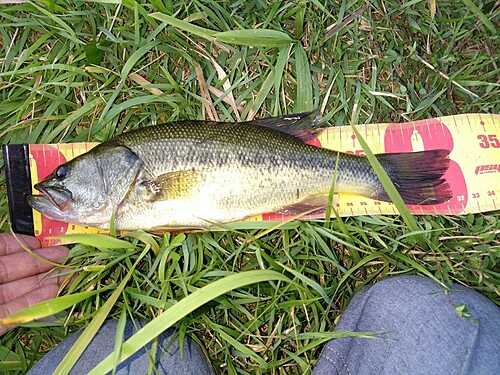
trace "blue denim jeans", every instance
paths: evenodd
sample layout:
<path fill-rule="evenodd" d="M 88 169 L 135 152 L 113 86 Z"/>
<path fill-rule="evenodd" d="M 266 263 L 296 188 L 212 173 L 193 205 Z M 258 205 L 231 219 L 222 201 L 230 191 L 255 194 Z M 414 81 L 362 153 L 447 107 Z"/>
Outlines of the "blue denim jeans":
<path fill-rule="evenodd" d="M 400 276 L 383 280 L 372 286 L 363 288 L 352 300 L 336 327 L 336 331 L 385 332 L 374 338 L 345 338 L 332 340 L 327 343 L 313 371 L 313 375 L 339 374 L 500 374 L 500 309 L 485 297 L 470 289 L 455 284 L 448 293 L 431 279 L 417 276 Z M 168 330 L 159 337 L 159 346 L 167 349 L 157 351 L 155 364 L 159 374 L 213 374 L 213 370 L 208 360 L 195 342 L 187 338 L 183 344 L 182 356 L 173 330 Z M 74 374 L 85 374 L 113 351 L 116 321 L 107 321 L 103 326 L 72 370 Z M 61 343 L 32 368 L 29 374 L 51 374 L 77 339 L 78 332 Z M 145 374 L 150 364 L 150 351 L 146 348 L 137 353 L 118 367 L 117 374 Z M 124 338 L 130 337 L 134 331 L 133 324 L 128 322 Z M 468 310 L 460 316 L 454 309 L 460 305 L 465 305 Z"/>
<path fill-rule="evenodd" d="M 156 369 L 150 373 L 155 374 L 170 374 L 174 375 L 191 374 L 208 375 L 214 374 L 213 369 L 205 355 L 197 343 L 188 337 L 184 340 L 181 351 L 174 329 L 168 329 L 158 337 L 158 344 L 155 351 L 151 351 L 151 343 L 117 366 L 116 375 L 138 375 L 147 374 L 152 362 L 152 353 L 156 351 L 156 357 L 154 363 Z M 73 368 L 69 374 L 81 375 L 86 374 L 109 355 L 114 349 L 115 334 L 117 326 L 117 320 L 107 320 L 100 329 Z M 51 375 L 81 334 L 81 330 L 66 339 L 58 345 L 40 360 L 27 374 L 33 375 Z M 137 330 L 132 321 L 128 319 L 124 333 L 124 340 L 130 338 Z M 140 322 L 139 328 L 146 323 Z"/>
<path fill-rule="evenodd" d="M 430 279 L 417 276 L 400 276 L 383 280 L 369 287 L 363 288 L 352 300 L 336 326 L 336 331 L 387 332 L 374 339 L 352 338 L 343 338 L 328 342 L 313 371 L 313 375 L 336 374 L 486 374 L 500 374 L 500 309 L 484 296 L 468 288 L 454 284 L 449 293 L 445 293 L 442 287 Z M 454 309 L 460 305 L 464 305 L 468 308 L 467 316 L 461 317 Z"/>

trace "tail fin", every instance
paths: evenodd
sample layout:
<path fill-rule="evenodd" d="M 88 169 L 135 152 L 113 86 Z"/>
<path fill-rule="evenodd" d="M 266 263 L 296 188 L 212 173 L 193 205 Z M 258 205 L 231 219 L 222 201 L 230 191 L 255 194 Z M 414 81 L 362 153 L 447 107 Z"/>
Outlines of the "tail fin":
<path fill-rule="evenodd" d="M 429 205 L 443 203 L 450 199 L 452 195 L 449 185 L 443 177 L 448 168 L 450 163 L 448 150 L 439 149 L 410 153 L 398 153 L 377 155 L 377 157 L 388 174 L 402 198 L 408 204 Z M 382 191 L 375 199 L 386 201 L 390 201 L 390 199 L 385 191 Z"/>

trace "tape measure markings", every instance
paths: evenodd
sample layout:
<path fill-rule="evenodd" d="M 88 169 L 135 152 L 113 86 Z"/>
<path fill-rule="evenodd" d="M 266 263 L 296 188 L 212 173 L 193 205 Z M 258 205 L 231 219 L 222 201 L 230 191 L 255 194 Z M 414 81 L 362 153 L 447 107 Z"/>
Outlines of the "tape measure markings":
<path fill-rule="evenodd" d="M 445 176 L 451 185 L 453 196 L 446 204 L 430 206 L 408 206 L 414 214 L 438 214 L 451 215 L 498 210 L 500 205 L 500 115 L 472 114 L 464 115 L 443 117 L 398 124 L 379 124 L 359 125 L 355 126 L 363 135 L 372 151 L 377 154 L 389 152 L 408 152 L 428 149 L 443 148 L 450 149 L 450 169 Z M 98 143 L 71 143 L 51 145 L 30 145 L 30 164 L 32 168 L 32 182 L 36 182 L 54 169 L 56 159 L 59 165 L 95 147 Z M 350 194 L 339 194 L 335 207 L 340 216 L 350 216 L 374 214 L 398 214 L 392 202 L 381 202 Z M 358 155 L 365 155 L 357 138 L 348 126 L 324 128 L 312 143 L 327 148 L 342 152 Z M 278 214 L 264 214 L 249 220 L 287 220 L 289 216 Z M 71 224 L 66 233 L 104 232 Z M 37 233 L 60 233 L 61 223 L 54 222 L 55 227 L 48 230 L 38 227 Z M 35 225 L 51 226 L 51 223 L 37 217 Z M 306 216 L 310 218 L 317 218 L 322 216 L 317 214 Z"/>

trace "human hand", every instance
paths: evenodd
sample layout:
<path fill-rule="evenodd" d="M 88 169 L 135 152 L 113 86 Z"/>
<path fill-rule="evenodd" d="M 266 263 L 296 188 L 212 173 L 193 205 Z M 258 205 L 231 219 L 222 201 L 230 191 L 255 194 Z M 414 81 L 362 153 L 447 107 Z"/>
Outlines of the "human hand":
<path fill-rule="evenodd" d="M 0 234 L 0 319 L 29 306 L 56 297 L 59 289 L 59 278 L 53 277 L 43 279 L 46 273 L 55 267 L 37 259 L 24 250 L 12 234 Z M 40 248 L 40 242 L 34 237 L 23 235 L 17 235 L 18 239 L 22 241 L 26 246 L 42 257 L 55 262 L 61 261 L 67 254 L 69 249 L 63 246 L 57 246 L 45 248 Z M 0 330 L 0 336 L 14 327 L 13 326 L 2 326 Z"/>

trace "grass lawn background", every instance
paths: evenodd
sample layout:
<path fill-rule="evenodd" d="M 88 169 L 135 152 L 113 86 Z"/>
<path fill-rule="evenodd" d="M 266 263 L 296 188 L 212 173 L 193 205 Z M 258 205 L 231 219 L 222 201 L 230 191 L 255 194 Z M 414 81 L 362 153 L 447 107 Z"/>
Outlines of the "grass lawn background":
<path fill-rule="evenodd" d="M 3 143 L 48 143 L 103 140 L 133 128 L 182 119 L 247 120 L 321 108 L 328 126 L 412 120 L 471 112 L 499 113 L 498 3 L 478 1 L 318 1 L 125 1 L 40 1 L 0 6 L 0 136 Z M 21 374 L 70 332 L 93 324 L 105 316 L 153 319 L 202 287 L 209 301 L 201 306 L 198 298 L 170 318 L 182 335 L 193 335 L 202 345 L 219 373 L 308 373 L 318 358 L 323 343 L 333 336 L 334 322 L 360 287 L 395 274 L 429 275 L 444 284 L 456 282 L 475 288 L 500 306 L 500 212 L 459 217 L 417 217 L 418 233 L 412 232 L 401 218 L 368 216 L 323 222 L 293 222 L 279 229 L 155 236 L 138 232 L 125 238 L 130 244 L 113 248 L 100 242 L 73 246 L 69 264 L 79 276 L 67 293 L 100 292 L 85 298 L 75 298 L 62 321 L 55 323 L 33 323 L 0 337 L 0 371 Z M 0 198 L 2 231 L 9 231 L 4 172 L 2 168 Z M 261 283 L 250 283 L 242 278 L 248 270 Z M 269 30 L 260 35 L 240 31 L 250 29 Z M 83 350 L 84 345 L 79 343 L 74 352 Z M 457 312 L 467 317 L 467 312 L 459 308 Z"/>

